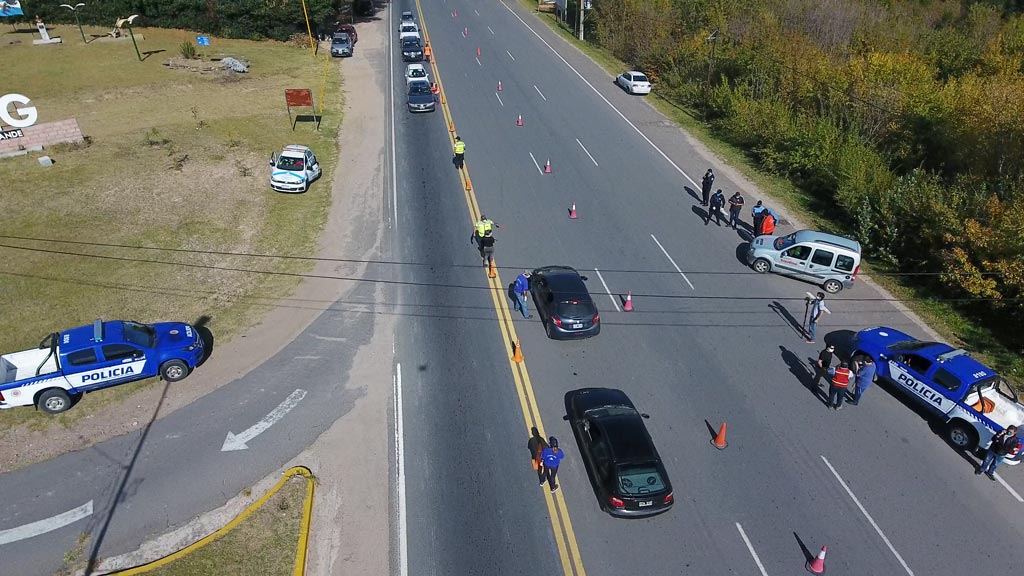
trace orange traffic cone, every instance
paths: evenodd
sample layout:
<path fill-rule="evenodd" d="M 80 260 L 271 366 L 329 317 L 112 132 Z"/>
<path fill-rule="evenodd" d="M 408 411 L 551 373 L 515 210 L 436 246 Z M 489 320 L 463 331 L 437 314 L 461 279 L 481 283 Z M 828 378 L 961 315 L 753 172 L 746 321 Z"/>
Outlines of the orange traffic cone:
<path fill-rule="evenodd" d="M 569 214 L 569 218 L 572 219 L 577 219 L 576 207 L 575 203 L 573 203 L 570 209 Z"/>
<path fill-rule="evenodd" d="M 823 574 L 825 571 L 825 566 L 824 562 L 827 550 L 827 546 L 823 546 L 817 557 L 812 560 L 807 562 L 806 569 L 810 572 L 816 574 Z"/>
<path fill-rule="evenodd" d="M 452 121 L 450 121 L 449 124 L 449 131 L 450 133 L 454 133 L 455 131 L 454 125 Z"/>
<path fill-rule="evenodd" d="M 496 269 L 494 265 L 493 261 L 491 261 L 490 264 L 488 276 L 490 278 L 496 278 Z"/>
<path fill-rule="evenodd" d="M 523 126 L 523 122 L 521 114 L 519 114 L 517 120 L 517 126 Z"/>
<path fill-rule="evenodd" d="M 517 363 L 521 363 L 525 360 L 521 351 L 520 342 L 518 338 L 513 346 L 514 348 L 514 353 L 512 358 L 513 362 Z"/>
<path fill-rule="evenodd" d="M 472 189 L 471 182 L 468 176 L 466 178 L 465 186 L 465 190 L 467 191 L 471 191 Z"/>
<path fill-rule="evenodd" d="M 479 46 L 477 49 L 477 57 L 480 57 L 481 55 L 481 50 Z"/>
<path fill-rule="evenodd" d="M 497 91 L 500 92 L 502 91 L 502 85 L 500 80 L 499 79 L 497 87 Z"/>
<path fill-rule="evenodd" d="M 445 105 L 446 103 L 446 98 L 443 92 L 441 95 L 440 101 L 442 105 Z"/>
<path fill-rule="evenodd" d="M 464 30 L 464 36 L 468 36 L 468 27 L 465 27 Z"/>
<path fill-rule="evenodd" d="M 548 159 L 544 168 L 544 173 L 549 174 L 551 173 L 551 169 L 550 160 Z"/>
<path fill-rule="evenodd" d="M 623 307 L 623 311 L 629 312 L 633 311 L 633 308 L 631 295 L 631 291 L 628 291 L 626 300 Z"/>
<path fill-rule="evenodd" d="M 453 12 L 453 16 L 456 17 L 457 17 L 458 14 L 457 9 L 454 9 Z"/>
<path fill-rule="evenodd" d="M 727 424 L 723 422 L 721 426 L 717 435 L 711 442 L 716 448 L 720 450 L 724 450 L 728 445 L 726 440 L 726 436 Z"/>

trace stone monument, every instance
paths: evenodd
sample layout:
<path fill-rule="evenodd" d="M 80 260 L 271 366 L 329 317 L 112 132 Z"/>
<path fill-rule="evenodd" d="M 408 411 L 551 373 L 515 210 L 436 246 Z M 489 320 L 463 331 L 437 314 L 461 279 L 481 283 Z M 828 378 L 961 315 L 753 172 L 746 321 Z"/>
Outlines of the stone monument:
<path fill-rule="evenodd" d="M 33 45 L 57 44 L 62 43 L 61 37 L 55 37 L 51 38 L 45 25 L 41 19 L 36 15 L 35 23 L 41 39 L 33 40 Z"/>

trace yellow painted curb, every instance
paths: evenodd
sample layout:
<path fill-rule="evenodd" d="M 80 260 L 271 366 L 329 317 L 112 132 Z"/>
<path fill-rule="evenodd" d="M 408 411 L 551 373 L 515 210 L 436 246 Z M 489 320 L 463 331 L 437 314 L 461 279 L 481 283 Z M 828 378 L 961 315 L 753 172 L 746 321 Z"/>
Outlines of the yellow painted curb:
<path fill-rule="evenodd" d="M 313 500 L 315 478 L 310 470 L 303 466 L 297 466 L 285 471 L 278 483 L 265 494 L 249 506 L 240 514 L 223 527 L 205 537 L 182 549 L 149 563 L 121 571 L 108 573 L 117 576 L 128 576 L 145 573 L 166 565 L 193 552 L 218 539 L 228 533 L 269 500 L 285 483 L 290 478 L 297 475 L 304 476 L 308 480 L 298 541 L 293 576 L 304 576 Z"/>

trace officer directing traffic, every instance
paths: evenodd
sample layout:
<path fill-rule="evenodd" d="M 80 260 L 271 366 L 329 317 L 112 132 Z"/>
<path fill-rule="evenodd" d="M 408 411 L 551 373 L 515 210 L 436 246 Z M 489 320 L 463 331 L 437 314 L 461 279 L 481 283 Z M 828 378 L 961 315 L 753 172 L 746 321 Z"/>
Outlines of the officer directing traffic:
<path fill-rule="evenodd" d="M 464 142 L 459 136 L 455 136 L 454 153 L 454 163 L 457 169 L 461 170 L 464 166 L 464 157 L 466 146 Z"/>

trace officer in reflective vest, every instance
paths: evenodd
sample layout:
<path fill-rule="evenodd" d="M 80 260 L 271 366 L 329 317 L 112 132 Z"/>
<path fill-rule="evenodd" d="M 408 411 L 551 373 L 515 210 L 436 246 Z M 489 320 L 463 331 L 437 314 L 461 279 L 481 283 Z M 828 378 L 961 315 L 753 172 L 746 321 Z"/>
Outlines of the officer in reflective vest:
<path fill-rule="evenodd" d="M 459 136 L 455 136 L 454 155 L 454 163 L 457 169 L 462 169 L 464 165 L 464 156 L 466 148 L 465 144 Z"/>
<path fill-rule="evenodd" d="M 477 243 L 479 245 L 482 238 L 491 234 L 494 228 L 500 228 L 500 226 L 495 223 L 484 215 L 481 214 L 480 218 L 474 225 L 474 231 L 471 237 L 471 242 Z"/>
<path fill-rule="evenodd" d="M 424 48 L 424 57 L 425 61 L 429 63 L 431 61 L 432 51 L 431 47 L 430 47 L 429 43 L 427 43 Z"/>
<path fill-rule="evenodd" d="M 851 377 L 851 372 L 846 361 L 841 361 L 838 367 L 828 370 L 831 377 L 831 384 L 828 397 L 828 406 L 836 410 L 841 409 Z"/>

